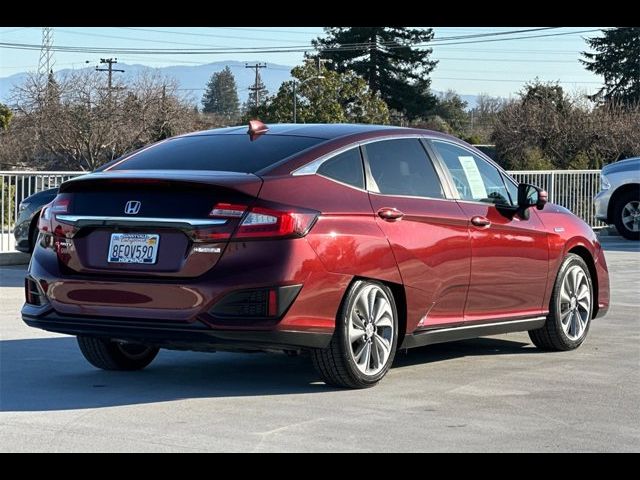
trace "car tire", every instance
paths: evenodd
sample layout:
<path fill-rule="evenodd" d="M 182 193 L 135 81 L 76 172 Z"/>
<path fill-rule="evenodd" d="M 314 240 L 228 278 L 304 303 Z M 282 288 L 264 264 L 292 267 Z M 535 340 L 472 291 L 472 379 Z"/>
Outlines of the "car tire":
<path fill-rule="evenodd" d="M 627 191 L 623 193 L 616 199 L 613 210 L 614 222 L 616 228 L 619 234 L 625 238 L 631 240 L 640 240 L 640 187 Z"/>
<path fill-rule="evenodd" d="M 105 370 L 128 371 L 139 370 L 144 368 L 151 363 L 158 353 L 159 349 L 155 347 L 138 344 L 116 342 L 110 339 L 82 336 L 78 336 L 77 341 L 81 351 L 87 361 L 96 367 Z"/>
<path fill-rule="evenodd" d="M 337 319 L 335 331 L 328 348 L 312 350 L 312 358 L 315 368 L 326 383 L 332 386 L 356 389 L 372 387 L 382 379 L 389 369 L 394 359 L 398 340 L 398 314 L 393 294 L 388 287 L 378 282 L 360 280 L 353 283 L 343 300 Z"/>
<path fill-rule="evenodd" d="M 592 281 L 588 266 L 582 258 L 575 254 L 568 254 L 563 261 L 555 282 L 550 302 L 549 314 L 543 327 L 528 332 L 531 340 L 538 348 L 548 351 L 566 351 L 578 348 L 584 341 L 588 333 L 593 312 L 594 293 Z"/>

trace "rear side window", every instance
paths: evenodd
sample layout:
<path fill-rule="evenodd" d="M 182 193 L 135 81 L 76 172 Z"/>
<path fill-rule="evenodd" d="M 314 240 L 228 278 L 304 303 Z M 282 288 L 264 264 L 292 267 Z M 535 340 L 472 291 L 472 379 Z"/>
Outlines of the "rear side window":
<path fill-rule="evenodd" d="M 254 173 L 294 154 L 325 141 L 319 138 L 266 134 L 251 140 L 248 134 L 225 134 L 221 135 L 199 135 L 174 138 L 154 145 L 130 157 L 109 170 L 203 170 Z"/>
<path fill-rule="evenodd" d="M 324 162 L 317 171 L 317 173 L 340 182 L 359 188 L 364 188 L 364 172 L 359 148 L 353 148 L 337 155 Z"/>
<path fill-rule="evenodd" d="M 402 195 L 435 198 L 444 198 L 442 187 L 436 172 L 424 148 L 418 139 L 411 138 L 407 139 L 398 139 L 375 142 L 366 145 L 366 153 L 372 176 L 376 183 L 381 194 Z"/>

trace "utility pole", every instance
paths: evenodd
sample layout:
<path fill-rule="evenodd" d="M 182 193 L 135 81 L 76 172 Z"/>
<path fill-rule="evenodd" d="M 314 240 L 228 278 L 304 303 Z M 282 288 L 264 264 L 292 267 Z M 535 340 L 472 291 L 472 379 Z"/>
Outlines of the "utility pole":
<path fill-rule="evenodd" d="M 249 90 L 254 93 L 254 97 L 255 107 L 257 108 L 259 104 L 259 92 L 260 88 L 259 85 L 261 82 L 260 78 L 259 69 L 267 67 L 266 63 L 257 63 L 253 65 L 246 63 L 245 68 L 255 69 L 255 80 L 254 87 L 249 87 Z"/>
<path fill-rule="evenodd" d="M 112 80 L 113 72 L 120 72 L 124 73 L 126 70 L 118 69 L 113 69 L 113 65 L 117 63 L 117 58 L 101 58 L 100 61 L 101 64 L 108 64 L 108 68 L 100 68 L 96 65 L 96 71 L 108 71 L 108 93 L 110 97 L 113 86 L 112 88 Z"/>
<path fill-rule="evenodd" d="M 322 75 L 322 70 L 324 66 L 325 63 L 332 63 L 332 59 L 323 59 L 318 55 L 316 58 L 317 67 L 318 75 Z"/>

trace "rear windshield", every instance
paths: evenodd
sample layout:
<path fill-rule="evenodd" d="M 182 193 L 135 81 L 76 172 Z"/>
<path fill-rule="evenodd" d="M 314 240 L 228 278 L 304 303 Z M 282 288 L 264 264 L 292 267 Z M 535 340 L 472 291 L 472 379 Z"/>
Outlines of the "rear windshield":
<path fill-rule="evenodd" d="M 226 134 L 224 135 L 201 135 L 175 138 L 157 144 L 130 157 L 109 170 L 165 170 L 205 170 L 254 173 L 298 152 L 325 141 L 325 139 L 295 136 L 277 135 L 264 135 L 251 140 L 249 134 Z"/>

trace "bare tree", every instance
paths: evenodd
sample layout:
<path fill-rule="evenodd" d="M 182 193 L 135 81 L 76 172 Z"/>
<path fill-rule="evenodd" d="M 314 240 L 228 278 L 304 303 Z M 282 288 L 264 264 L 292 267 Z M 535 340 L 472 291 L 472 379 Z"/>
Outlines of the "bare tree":
<path fill-rule="evenodd" d="M 195 122 L 193 108 L 178 96 L 176 82 L 153 73 L 143 72 L 129 84 L 116 81 L 110 90 L 104 84 L 104 79 L 91 70 L 74 71 L 55 82 L 51 79 L 45 88 L 34 75 L 13 90 L 11 104 L 16 115 L 9 132 L 0 147 L 0 161 L 6 159 L 17 146 L 18 140 L 27 141 L 30 148 L 19 151 L 16 160 L 43 168 L 55 166 L 87 170 L 92 170 L 132 149 L 180 133 L 192 130 Z"/>
<path fill-rule="evenodd" d="M 509 168 L 516 169 L 557 168 L 561 169 L 582 168 L 600 168 L 605 164 L 627 157 L 640 154 L 640 107 L 629 108 L 613 102 L 594 108 L 579 99 L 573 99 L 562 91 L 559 87 L 545 90 L 545 85 L 538 85 L 535 91 L 523 92 L 521 100 L 512 102 L 502 109 L 496 117 L 492 136 L 500 159 Z"/>

